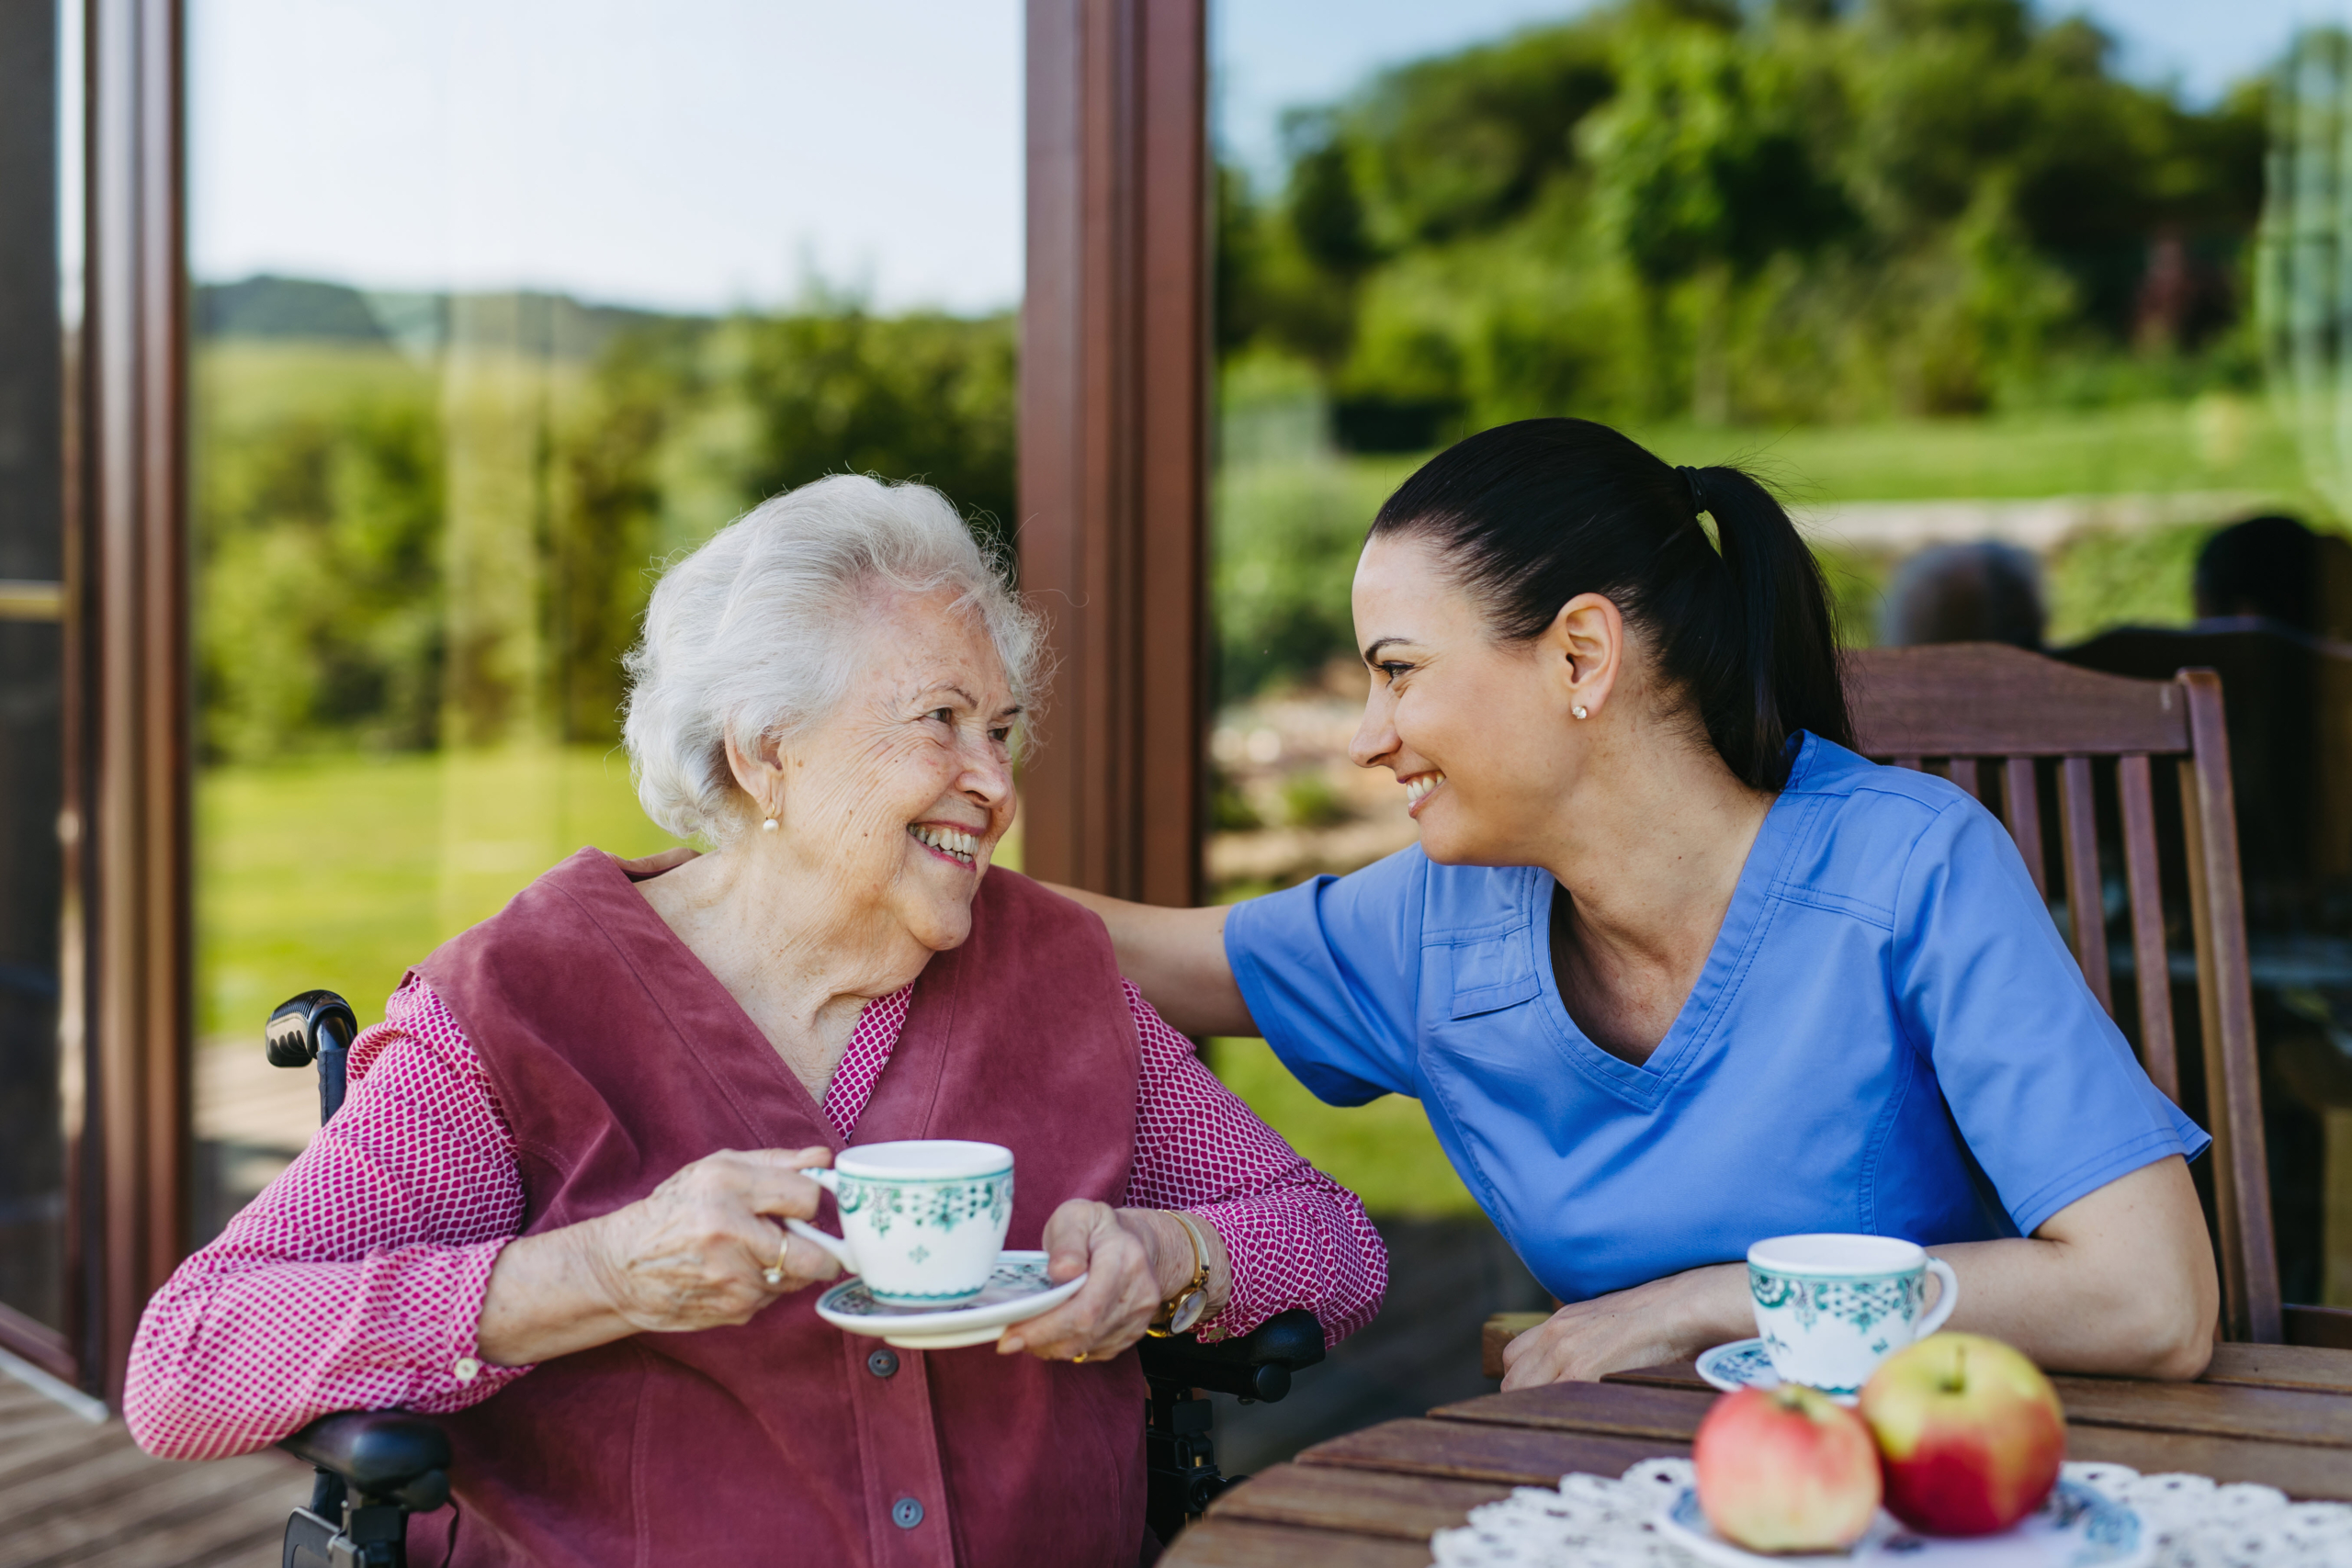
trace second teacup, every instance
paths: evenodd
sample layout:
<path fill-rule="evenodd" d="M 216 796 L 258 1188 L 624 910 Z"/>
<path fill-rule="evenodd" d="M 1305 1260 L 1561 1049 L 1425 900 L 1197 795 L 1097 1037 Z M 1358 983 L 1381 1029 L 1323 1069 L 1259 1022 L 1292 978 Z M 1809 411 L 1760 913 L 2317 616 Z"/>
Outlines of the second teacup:
<path fill-rule="evenodd" d="M 805 1172 L 835 1196 L 844 1235 L 838 1239 L 797 1219 L 786 1221 L 788 1230 L 826 1248 L 849 1270 L 862 1277 L 870 1294 L 884 1305 L 945 1308 L 975 1300 L 988 1284 L 1008 1229 L 1013 1190 L 1012 1154 L 1001 1145 L 955 1140 L 907 1140 L 842 1150 L 831 1168 Z"/>
<path fill-rule="evenodd" d="M 1908 1240 L 1863 1235 L 1817 1234 L 1768 1238 L 1748 1248 L 1749 1282 L 1758 1328 L 1776 1374 L 1784 1382 L 1806 1384 L 1836 1396 L 1856 1395 L 1886 1355 L 1940 1328 L 1957 1303 L 1957 1280 L 1950 1266 Z M 1932 1309 L 1927 1308 L 1925 1280 L 1931 1272 L 1941 1281 L 1941 1292 Z"/>

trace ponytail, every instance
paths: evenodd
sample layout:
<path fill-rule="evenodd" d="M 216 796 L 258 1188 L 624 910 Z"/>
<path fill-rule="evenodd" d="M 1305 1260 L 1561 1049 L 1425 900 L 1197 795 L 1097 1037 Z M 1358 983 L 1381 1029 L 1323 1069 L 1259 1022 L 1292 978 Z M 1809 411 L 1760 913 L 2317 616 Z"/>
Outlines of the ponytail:
<path fill-rule="evenodd" d="M 1737 468 L 1673 468 L 1623 434 L 1591 422 L 1559 418 L 1521 421 L 1472 435 L 1425 464 L 1382 506 L 1370 533 L 1423 536 L 1449 558 L 1458 581 L 1481 602 L 1500 637 L 1524 643 L 1543 634 L 1569 599 L 1589 592 L 1609 598 L 1649 646 L 1663 681 L 1683 693 L 1725 765 L 1750 786 L 1776 790 L 1787 783 L 1793 736 L 1802 729 L 1845 746 L 1853 744 L 1826 591 L 1817 564 L 1774 496 Z M 1698 519 L 1702 513 L 1714 518 L 1720 552 Z"/>

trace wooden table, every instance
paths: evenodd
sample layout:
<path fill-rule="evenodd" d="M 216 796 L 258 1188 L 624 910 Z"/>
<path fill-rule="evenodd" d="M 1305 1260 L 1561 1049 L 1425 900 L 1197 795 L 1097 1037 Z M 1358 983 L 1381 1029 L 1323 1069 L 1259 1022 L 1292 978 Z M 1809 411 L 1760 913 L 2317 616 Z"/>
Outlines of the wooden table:
<path fill-rule="evenodd" d="M 1462 1524 L 1470 1509 L 1523 1485 L 1552 1487 L 1570 1471 L 1615 1476 L 1640 1460 L 1687 1453 L 1698 1422 L 1715 1396 L 1687 1362 L 1617 1375 L 1600 1383 L 1569 1383 L 1486 1396 L 1434 1409 L 1427 1418 L 1389 1422 L 1324 1443 L 1227 1493 L 1159 1560 L 1166 1568 L 1410 1568 L 1432 1562 L 1426 1543 L 1432 1530 Z M 2069 1418 L 2069 1459 L 2125 1463 L 2143 1472 L 2182 1471 L 2277 1486 L 2297 1498 L 2352 1501 L 2352 1351 L 2224 1344 L 2203 1379 L 2186 1385 L 2070 1376 L 2053 1379 Z"/>

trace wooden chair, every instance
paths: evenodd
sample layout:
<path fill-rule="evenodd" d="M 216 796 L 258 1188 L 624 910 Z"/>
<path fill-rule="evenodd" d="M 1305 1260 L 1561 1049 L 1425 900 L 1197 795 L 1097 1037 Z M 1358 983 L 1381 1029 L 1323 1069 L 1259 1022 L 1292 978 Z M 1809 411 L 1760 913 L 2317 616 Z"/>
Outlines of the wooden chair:
<path fill-rule="evenodd" d="M 2182 670 L 2166 681 L 2136 680 L 2088 671 L 2004 645 L 1973 644 L 1860 650 L 1848 656 L 1847 681 L 1860 750 L 1875 760 L 1945 775 L 2000 815 L 2046 897 L 2051 847 L 2059 852 L 2069 939 L 2094 994 L 2115 1012 L 2094 782 L 2111 761 L 2123 877 L 2129 903 L 2132 987 L 2137 1003 L 2139 1053 L 2154 1083 L 2177 1101 L 2181 1090 L 2164 905 L 2157 761 L 2176 763 L 2183 839 L 2179 855 L 2194 958 L 2223 1290 L 2222 1336 L 2231 1340 L 2352 1348 L 2352 1311 L 2282 1303 L 2270 1208 L 2242 884 L 2221 685 L 2211 670 Z M 1501 1347 L 1544 1314 L 1499 1314 L 1487 1325 L 1483 1350 L 1487 1375 L 1499 1377 Z M 2045 841 L 2043 773 L 2055 772 L 2055 842 Z"/>
<path fill-rule="evenodd" d="M 2352 1312 L 2281 1303 L 2270 1208 L 2243 896 L 2221 684 L 2211 671 L 2184 669 L 2168 681 L 2140 681 L 2090 671 L 2009 647 L 1982 644 L 1862 650 L 1849 656 L 1848 684 L 1860 749 L 1878 761 L 1939 773 L 1998 812 L 2044 894 L 2049 872 L 2041 778 L 2054 772 L 2057 840 L 2069 939 L 2092 990 L 2111 1013 L 2115 1010 L 2099 848 L 2094 760 L 2112 760 L 2141 1057 L 2154 1083 L 2177 1100 L 2181 1093 L 2160 871 L 2156 762 L 2171 759 L 2177 769 L 2186 899 L 2193 947 L 2223 1291 L 2223 1336 L 2228 1339 L 2352 1347 Z"/>

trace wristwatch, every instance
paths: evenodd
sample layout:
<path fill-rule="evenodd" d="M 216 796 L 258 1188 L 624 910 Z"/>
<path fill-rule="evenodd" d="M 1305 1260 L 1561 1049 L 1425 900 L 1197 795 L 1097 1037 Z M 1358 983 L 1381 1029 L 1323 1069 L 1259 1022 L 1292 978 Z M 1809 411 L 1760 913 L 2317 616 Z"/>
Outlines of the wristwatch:
<path fill-rule="evenodd" d="M 1160 1312 L 1145 1331 L 1152 1337 L 1167 1337 L 1189 1332 L 1200 1320 L 1209 1305 L 1205 1284 L 1208 1270 L 1205 1245 L 1192 1218 L 1179 1212 L 1168 1212 L 1184 1228 L 1193 1247 L 1195 1267 L 1190 1281 L 1162 1305 Z"/>

